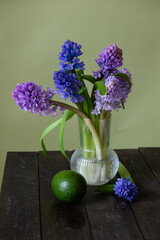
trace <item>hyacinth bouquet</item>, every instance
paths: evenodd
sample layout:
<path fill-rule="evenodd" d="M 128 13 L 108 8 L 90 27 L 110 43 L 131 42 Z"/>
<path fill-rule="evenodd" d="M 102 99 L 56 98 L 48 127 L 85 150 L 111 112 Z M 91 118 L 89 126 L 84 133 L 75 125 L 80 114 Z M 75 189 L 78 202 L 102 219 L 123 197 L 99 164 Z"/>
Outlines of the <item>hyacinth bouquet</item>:
<path fill-rule="evenodd" d="M 137 188 L 133 182 L 133 180 L 126 168 L 118 160 L 118 158 L 114 151 L 109 148 L 109 140 L 110 128 L 111 112 L 124 107 L 128 95 L 131 91 L 132 85 L 131 73 L 125 68 L 118 69 L 123 63 L 122 50 L 116 44 L 110 45 L 101 52 L 95 61 L 98 65 L 99 69 L 91 75 L 84 75 L 85 65 L 79 58 L 82 54 L 80 45 L 69 40 L 63 43 L 62 50 L 58 56 L 60 62 L 59 66 L 60 70 L 54 72 L 53 78 L 55 90 L 51 88 L 47 88 L 47 90 L 43 90 L 42 86 L 37 86 L 34 82 L 18 83 L 12 93 L 13 98 L 22 110 L 26 111 L 28 110 L 33 114 L 46 115 L 58 116 L 57 110 L 58 106 L 63 116 L 59 119 L 51 124 L 42 134 L 41 139 L 41 145 L 46 158 L 47 152 L 44 143 L 44 137 L 51 131 L 58 126 L 60 126 L 59 137 L 59 141 L 60 149 L 64 156 L 70 161 L 64 150 L 63 141 L 64 124 L 76 114 L 78 115 L 80 128 L 81 146 L 73 155 L 71 159 L 71 169 L 80 172 L 86 179 L 88 185 L 101 185 L 106 183 L 114 177 L 118 171 L 121 177 L 117 181 L 115 185 L 106 185 L 98 187 L 96 191 L 114 191 L 118 196 L 123 197 L 131 201 L 135 196 L 137 192 Z M 59 94 L 65 100 L 69 99 L 76 107 L 62 102 L 54 100 L 55 94 Z M 90 94 L 86 86 L 86 81 L 90 82 L 92 89 Z M 88 162 L 84 161 L 89 158 Z"/>

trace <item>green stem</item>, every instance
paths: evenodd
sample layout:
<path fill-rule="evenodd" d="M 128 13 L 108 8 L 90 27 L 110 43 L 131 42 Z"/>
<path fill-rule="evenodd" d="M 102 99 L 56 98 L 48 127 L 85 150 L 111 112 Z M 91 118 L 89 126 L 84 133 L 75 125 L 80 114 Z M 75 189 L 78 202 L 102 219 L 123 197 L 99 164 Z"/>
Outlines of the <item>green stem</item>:
<path fill-rule="evenodd" d="M 104 132 L 103 120 L 105 117 L 106 111 L 104 110 L 102 110 L 100 114 L 99 130 L 99 135 L 101 146 L 103 146 L 103 135 L 104 137 L 103 130 Z"/>
<path fill-rule="evenodd" d="M 83 79 L 84 74 L 82 70 L 77 69 L 73 72 L 75 72 L 77 77 L 82 83 L 82 87 L 84 87 L 85 88 L 83 92 L 84 99 L 82 103 L 83 105 L 83 111 L 89 118 L 91 117 L 91 113 L 93 108 L 92 102 L 89 95 L 87 88 Z"/>
<path fill-rule="evenodd" d="M 95 100 L 94 93 L 96 89 L 95 84 L 92 89 L 91 98 L 91 100 L 94 104 Z"/>
<path fill-rule="evenodd" d="M 110 117 L 110 111 L 108 111 L 102 110 L 100 114 L 99 129 L 99 137 L 101 146 L 102 156 L 103 158 L 103 153 L 104 155 L 106 150 L 105 147 L 106 145 L 104 144 L 105 136 L 107 129 L 106 130 L 104 133 L 105 125 L 105 121 L 103 120 Z"/>
<path fill-rule="evenodd" d="M 86 124 L 82 118 L 77 119 L 79 120 L 80 135 L 81 145 L 84 152 L 82 153 L 84 153 L 84 157 L 88 159 L 91 158 L 96 157 L 96 147 L 94 141 L 94 139 L 91 132 L 87 126 L 86 128 Z M 93 121 L 92 124 L 93 124 L 96 131 L 97 131 L 96 127 Z"/>
<path fill-rule="evenodd" d="M 95 142 L 96 150 L 97 159 L 100 160 L 102 159 L 101 147 L 98 135 L 91 120 L 89 119 L 88 118 L 85 114 L 76 108 L 75 108 L 72 106 L 58 101 L 50 100 L 50 103 L 52 103 L 52 105 L 59 106 L 70 110 L 74 112 L 80 116 L 80 118 L 81 116 L 90 130 L 93 136 L 94 142 Z"/>

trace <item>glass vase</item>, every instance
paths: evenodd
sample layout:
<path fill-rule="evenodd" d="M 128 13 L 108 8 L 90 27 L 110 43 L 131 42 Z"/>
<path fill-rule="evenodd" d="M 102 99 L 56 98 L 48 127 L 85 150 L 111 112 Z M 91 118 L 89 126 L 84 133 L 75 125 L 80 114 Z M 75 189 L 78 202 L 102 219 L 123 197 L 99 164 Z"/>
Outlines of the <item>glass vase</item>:
<path fill-rule="evenodd" d="M 83 175 L 86 180 L 88 185 L 98 186 L 106 183 L 113 179 L 117 172 L 119 167 L 119 160 L 117 155 L 114 150 L 109 147 L 110 139 L 111 114 L 103 119 L 99 116 L 97 116 L 91 120 L 98 135 L 100 143 L 101 149 L 99 149 L 101 152 L 101 158 L 97 158 L 97 147 L 95 143 L 94 138 L 91 132 L 82 118 L 78 117 L 79 126 L 80 140 L 80 147 L 73 152 L 71 159 L 71 170 L 75 171 Z"/>

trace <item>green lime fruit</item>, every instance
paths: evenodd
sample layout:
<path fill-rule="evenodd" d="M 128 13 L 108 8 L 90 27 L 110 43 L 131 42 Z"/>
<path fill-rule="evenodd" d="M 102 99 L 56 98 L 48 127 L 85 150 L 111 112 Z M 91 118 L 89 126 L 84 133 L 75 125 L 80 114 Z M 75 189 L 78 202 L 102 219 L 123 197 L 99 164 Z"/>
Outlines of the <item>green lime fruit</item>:
<path fill-rule="evenodd" d="M 85 195 L 87 187 L 87 184 L 85 178 L 80 174 L 74 171 L 69 170 L 65 170 L 58 173 L 54 176 L 52 180 L 51 185 L 53 192 L 58 199 L 64 202 L 74 202 L 79 200 Z"/>

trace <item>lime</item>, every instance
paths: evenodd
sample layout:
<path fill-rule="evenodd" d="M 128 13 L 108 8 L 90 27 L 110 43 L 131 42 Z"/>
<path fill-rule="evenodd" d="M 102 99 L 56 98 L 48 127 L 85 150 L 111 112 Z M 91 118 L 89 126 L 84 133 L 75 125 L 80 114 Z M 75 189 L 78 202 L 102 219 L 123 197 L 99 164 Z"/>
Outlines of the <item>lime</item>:
<path fill-rule="evenodd" d="M 80 200 L 84 195 L 86 193 L 87 185 L 85 178 L 80 174 L 74 171 L 69 170 L 65 170 L 56 174 L 53 178 L 51 184 L 53 192 L 58 199 L 64 202 L 74 202 Z"/>

